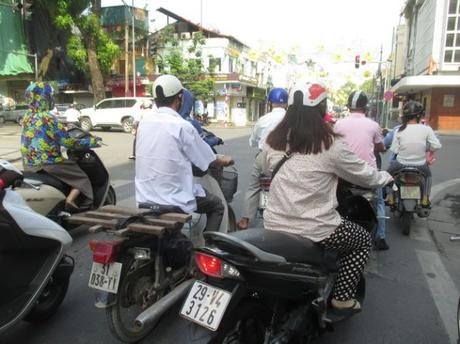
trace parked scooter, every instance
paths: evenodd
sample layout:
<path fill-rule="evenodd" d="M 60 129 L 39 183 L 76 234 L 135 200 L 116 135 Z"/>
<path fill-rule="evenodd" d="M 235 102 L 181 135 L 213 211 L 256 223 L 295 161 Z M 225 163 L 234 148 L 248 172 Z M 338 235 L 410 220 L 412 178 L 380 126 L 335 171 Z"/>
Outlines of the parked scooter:
<path fill-rule="evenodd" d="M 409 235 L 413 218 L 415 213 L 421 218 L 428 217 L 430 213 L 430 208 L 424 207 L 421 205 L 422 201 L 423 189 L 426 182 L 426 178 L 422 172 L 416 168 L 411 167 L 407 167 L 396 173 L 394 177 L 396 187 L 393 191 L 393 197 L 394 203 L 390 204 L 391 210 L 398 213 L 401 219 L 402 231 L 404 235 Z"/>
<path fill-rule="evenodd" d="M 67 229 L 71 229 L 72 225 L 65 220 L 71 215 L 65 211 L 65 199 L 71 188 L 58 179 L 44 172 L 25 172 L 24 176 L 27 183 L 24 183 L 15 189 L 24 199 L 33 210 L 49 218 Z M 116 195 L 114 190 L 110 183 L 110 179 L 109 174 L 103 163 L 93 149 L 86 148 L 84 149 L 71 149 L 67 150 L 68 158 L 76 161 L 80 167 L 87 175 L 91 182 L 94 196 L 93 210 L 103 205 L 116 205 Z M 68 130 L 69 135 L 76 138 L 83 138 L 91 134 L 79 128 L 73 128 Z"/>
<path fill-rule="evenodd" d="M 10 187 L 21 181 L 22 173 L 6 161 L 0 159 L 0 273 L 2 280 L 0 287 L 0 333 L 23 319 L 30 322 L 38 322 L 46 320 L 54 314 L 65 297 L 74 265 L 73 259 L 65 254 L 66 249 L 71 245 L 72 239 L 68 233 L 56 223 L 32 210 L 18 193 Z"/>

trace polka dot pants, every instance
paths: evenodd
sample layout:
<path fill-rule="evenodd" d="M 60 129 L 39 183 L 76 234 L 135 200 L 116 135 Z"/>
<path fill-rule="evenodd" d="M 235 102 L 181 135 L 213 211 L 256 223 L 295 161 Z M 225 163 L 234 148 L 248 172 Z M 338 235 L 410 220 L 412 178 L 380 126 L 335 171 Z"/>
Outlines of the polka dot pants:
<path fill-rule="evenodd" d="M 335 284 L 333 292 L 333 297 L 338 300 L 343 301 L 349 300 L 355 297 L 356 289 L 362 272 L 369 257 L 372 244 L 371 236 L 364 228 L 350 221 L 342 219 L 341 225 L 327 238 L 320 242 L 325 248 L 339 252 L 339 268 L 338 277 Z"/>

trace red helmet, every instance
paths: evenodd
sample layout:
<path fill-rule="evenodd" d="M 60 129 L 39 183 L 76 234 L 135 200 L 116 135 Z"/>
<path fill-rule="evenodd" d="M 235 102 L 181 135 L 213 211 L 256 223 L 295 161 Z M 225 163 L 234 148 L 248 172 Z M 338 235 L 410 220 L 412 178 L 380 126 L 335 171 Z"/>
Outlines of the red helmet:
<path fill-rule="evenodd" d="M 324 100 L 327 99 L 328 91 L 326 87 L 323 83 L 314 81 L 316 82 L 302 82 L 298 83 L 291 89 L 289 98 L 288 105 L 292 105 L 301 101 L 301 105 L 311 107 L 315 107 Z M 300 98 L 299 92 L 303 95 Z"/>

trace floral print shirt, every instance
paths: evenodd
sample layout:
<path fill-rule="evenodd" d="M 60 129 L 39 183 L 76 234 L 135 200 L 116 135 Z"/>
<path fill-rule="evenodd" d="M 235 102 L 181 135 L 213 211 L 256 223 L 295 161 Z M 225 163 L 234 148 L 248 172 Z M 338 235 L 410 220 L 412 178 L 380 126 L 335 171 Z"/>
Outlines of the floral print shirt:
<path fill-rule="evenodd" d="M 92 147 L 97 146 L 98 139 L 91 137 L 81 139 L 77 139 L 70 137 L 64 126 L 58 121 L 57 117 L 50 113 L 43 111 L 35 112 L 31 109 L 26 112 L 21 120 L 22 129 L 21 146 L 21 151 L 23 162 L 25 168 L 37 167 L 45 165 L 56 164 L 65 160 L 61 153 L 61 147 L 70 148 L 75 148 Z"/>

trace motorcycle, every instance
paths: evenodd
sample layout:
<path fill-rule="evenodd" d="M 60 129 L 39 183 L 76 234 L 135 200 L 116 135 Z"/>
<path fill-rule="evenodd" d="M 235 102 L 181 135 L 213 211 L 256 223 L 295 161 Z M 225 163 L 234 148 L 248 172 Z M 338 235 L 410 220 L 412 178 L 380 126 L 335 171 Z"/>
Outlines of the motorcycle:
<path fill-rule="evenodd" d="M 155 326 L 161 317 L 183 294 L 191 282 L 190 277 L 192 266 L 192 248 L 204 244 L 203 232 L 205 223 L 201 224 L 205 218 L 196 213 L 190 224 L 173 224 L 162 221 L 166 225 L 172 226 L 167 230 L 156 235 L 137 233 L 130 235 L 123 240 L 105 241 L 93 241 L 90 245 L 93 252 L 93 265 L 88 286 L 98 289 L 96 296 L 96 307 L 105 309 L 111 332 L 119 340 L 126 343 L 134 343 L 145 337 Z M 220 167 L 200 177 L 200 183 L 208 190 L 221 198 L 226 208 L 223 224 L 220 230 L 226 233 L 231 219 L 225 222 L 226 216 L 233 217 L 233 223 L 236 223 L 231 207 L 226 203 L 232 199 L 237 187 L 237 173 L 233 171 L 225 171 Z M 163 206 L 146 203 L 138 206 L 149 210 L 143 217 L 147 214 L 158 216 L 170 212 L 182 213 L 177 207 Z M 142 217 L 135 216 L 127 220 L 130 223 L 142 220 Z M 151 312 L 152 306 L 160 305 L 160 311 Z M 118 227 L 122 228 L 127 222 L 123 221 Z M 138 320 L 141 319 L 142 327 Z"/>
<path fill-rule="evenodd" d="M 399 213 L 403 235 L 409 235 L 411 227 L 411 223 L 415 213 L 421 218 L 428 217 L 430 213 L 430 209 L 421 205 L 422 201 L 423 189 L 426 179 L 423 173 L 416 168 L 410 167 L 406 167 L 394 175 L 395 185 L 393 193 L 394 204 L 391 204 L 391 211 Z"/>
<path fill-rule="evenodd" d="M 259 177 L 259 181 L 260 189 L 259 196 L 258 213 L 261 218 L 263 218 L 263 213 L 266 208 L 267 204 L 269 191 L 271 183 L 271 177 L 263 176 L 263 175 Z"/>
<path fill-rule="evenodd" d="M 37 323 L 48 319 L 57 311 L 65 296 L 69 285 L 69 280 L 74 268 L 74 260 L 64 253 L 71 245 L 72 239 L 65 229 L 54 222 L 32 210 L 13 187 L 22 180 L 22 173 L 5 160 L 0 160 L 0 273 L 2 277 L 2 282 L 0 286 L 0 333 L 22 320 Z"/>
<path fill-rule="evenodd" d="M 49 218 L 68 230 L 74 227 L 66 221 L 70 215 L 65 209 L 65 199 L 71 188 L 60 180 L 42 171 L 38 172 L 24 172 L 25 183 L 16 188 L 17 193 L 19 193 L 33 210 Z M 79 166 L 87 175 L 90 180 L 93 189 L 94 199 L 92 209 L 96 209 L 103 205 L 116 205 L 116 195 L 114 190 L 110 183 L 110 179 L 109 174 L 103 163 L 93 149 L 86 148 L 84 149 L 71 149 L 67 150 L 68 158 L 77 162 Z M 70 136 L 76 138 L 83 138 L 91 135 L 91 134 L 79 128 L 73 128 L 68 130 Z M 80 211 L 85 211 L 89 209 L 83 209 Z"/>
<path fill-rule="evenodd" d="M 179 314 L 189 321 L 195 328 L 190 331 L 191 335 L 198 333 L 205 335 L 214 343 L 296 343 L 306 343 L 320 332 L 347 317 L 336 314 L 329 309 L 332 288 L 337 277 L 337 255 L 310 241 L 287 233 L 269 231 L 255 228 L 233 233 L 208 232 L 204 234 L 206 245 L 195 249 L 195 262 L 202 275 L 195 274 L 195 279 L 188 280 L 162 299 L 162 303 L 153 304 L 144 314 L 137 317 L 135 322 L 140 329 L 158 320 L 158 315 L 163 313 L 176 302 L 186 296 Z M 377 226 L 375 213 L 364 196 L 346 195 L 343 200 L 347 218 L 360 224 L 370 232 Z M 357 299 L 362 302 L 365 295 L 365 280 L 362 276 L 357 289 Z"/>

